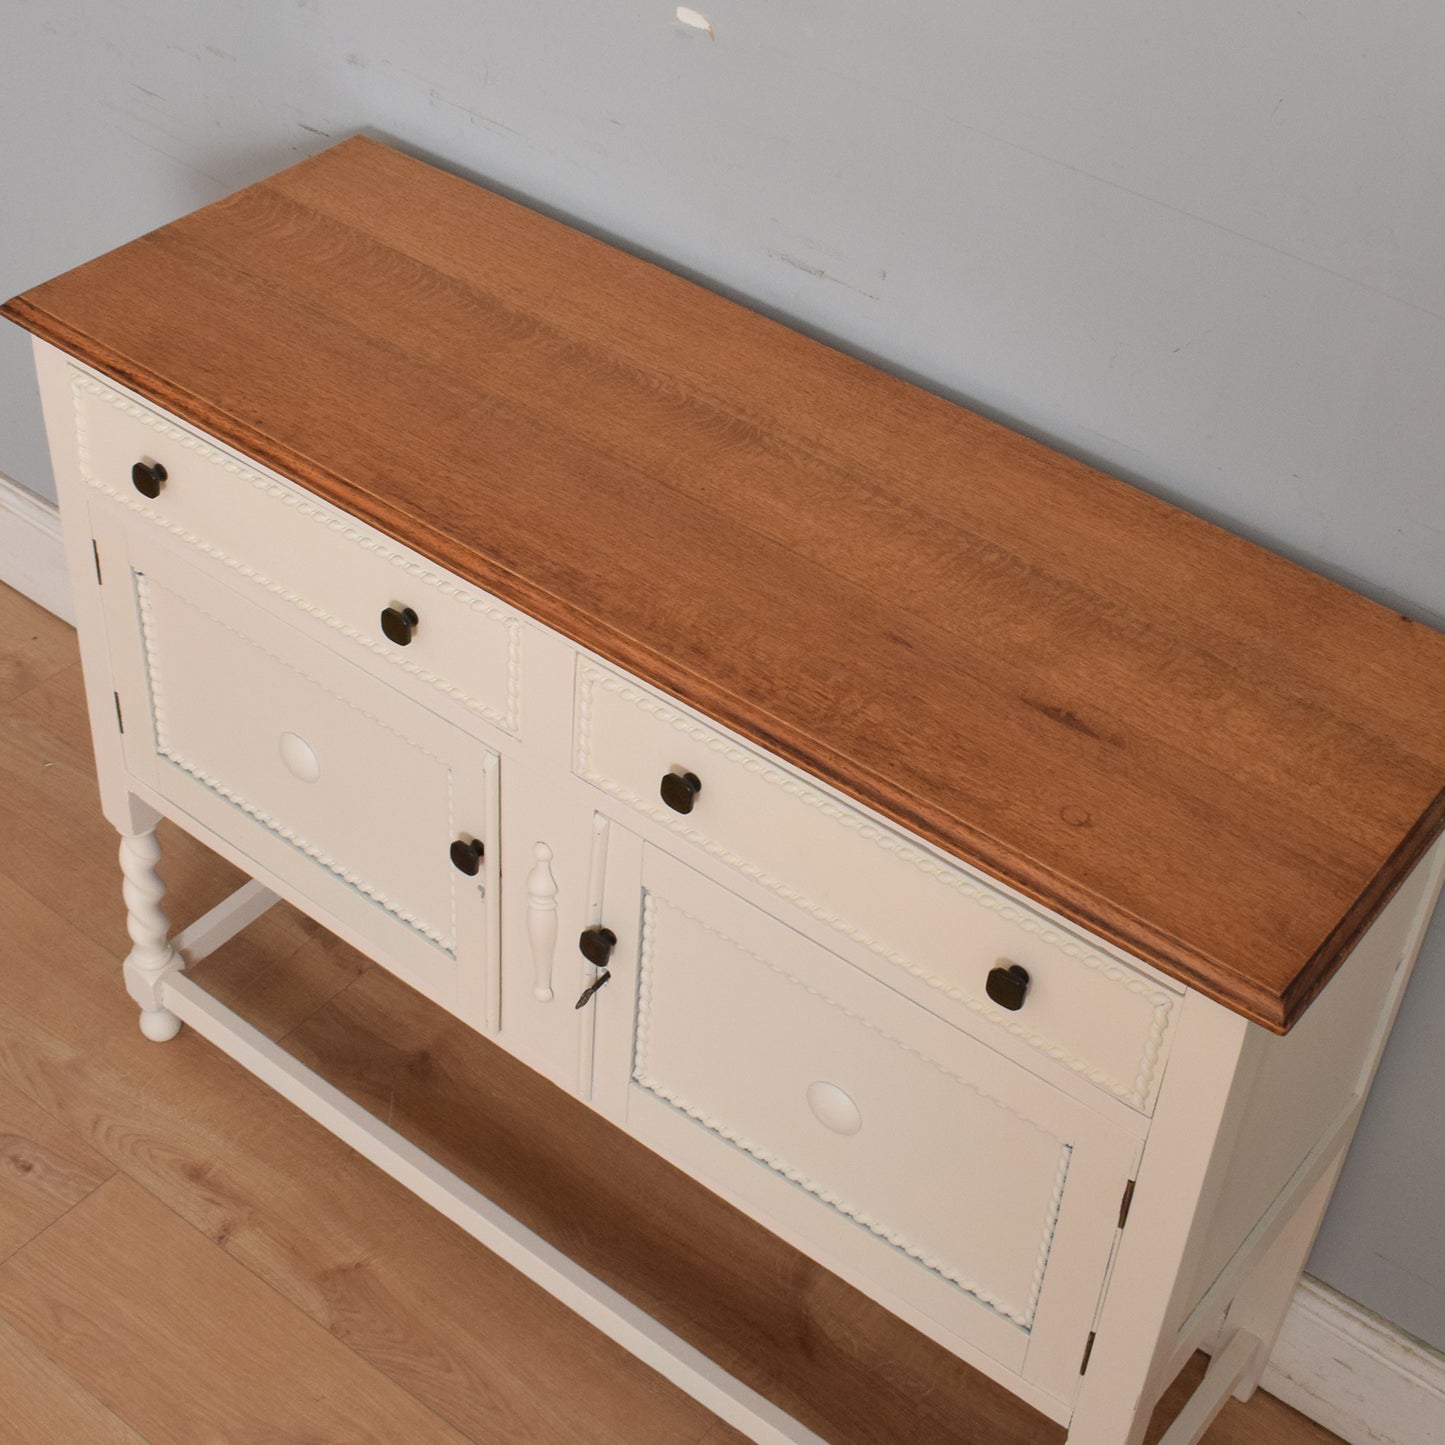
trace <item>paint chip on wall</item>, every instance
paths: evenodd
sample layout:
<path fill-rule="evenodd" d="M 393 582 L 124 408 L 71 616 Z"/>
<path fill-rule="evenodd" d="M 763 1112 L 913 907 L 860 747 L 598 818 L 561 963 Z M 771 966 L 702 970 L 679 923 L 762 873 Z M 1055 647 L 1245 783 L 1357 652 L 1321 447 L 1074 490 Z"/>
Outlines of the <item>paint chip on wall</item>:
<path fill-rule="evenodd" d="M 693 9 L 683 6 L 678 6 L 676 10 L 676 20 L 683 24 L 706 32 L 711 39 L 715 39 L 715 33 L 712 26 L 705 16 Z"/>

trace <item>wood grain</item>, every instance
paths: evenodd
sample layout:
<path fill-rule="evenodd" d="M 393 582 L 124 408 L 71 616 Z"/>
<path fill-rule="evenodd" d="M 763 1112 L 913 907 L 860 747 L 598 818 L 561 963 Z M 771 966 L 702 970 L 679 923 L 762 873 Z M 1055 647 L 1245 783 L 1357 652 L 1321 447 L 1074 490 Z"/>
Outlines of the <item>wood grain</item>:
<path fill-rule="evenodd" d="M 278 902 L 264 915 L 218 951 L 189 970 L 214 998 L 243 1014 L 253 1026 L 272 1039 L 281 1038 L 314 1013 L 371 966 L 370 961 L 285 902 Z"/>
<path fill-rule="evenodd" d="M 123 956 L 129 947 L 124 910 L 115 902 L 121 874 L 114 856 L 118 839 L 100 811 L 82 683 L 73 630 L 66 627 L 62 651 L 69 663 L 13 700 L 0 716 L 0 868 L 40 901 L 62 913 L 107 953 Z M 173 896 L 202 913 L 244 882 L 245 876 L 168 822 L 159 830 L 164 852 L 161 874 Z M 72 861 L 78 852 L 97 859 L 110 852 L 110 863 L 102 862 L 93 887 L 77 887 Z M 291 931 L 289 946 L 297 947 L 310 929 L 299 925 Z M 273 947 L 283 942 L 272 933 Z"/>
<path fill-rule="evenodd" d="M 74 631 L 64 622 L 32 604 L 8 587 L 0 587 L 0 633 L 8 643 L 0 654 L 0 702 L 8 701 L 28 691 L 41 681 L 66 667 L 73 659 L 65 644 Z"/>
<path fill-rule="evenodd" d="M 891 818 L 1278 1032 L 1300 1014 L 1445 821 L 1445 638 L 1212 526 L 636 259 L 369 140 L 357 138 L 10 301 L 10 318 Z"/>
<path fill-rule="evenodd" d="M 64 1214 L 115 1172 L 114 1166 L 88 1146 L 76 1133 L 48 1114 L 14 1087 L 0 1080 L 0 1261 L 12 1254 Z"/>
<path fill-rule="evenodd" d="M 1259 1390 L 1247 1405 L 1230 1399 L 1216 1421 L 1205 1434 L 1199 1445 L 1340 1445 L 1339 1437 L 1303 1416 L 1280 1400 Z M 1197 1353 L 1167 1390 L 1155 1412 L 1146 1436 L 1145 1445 L 1155 1445 L 1198 1385 L 1208 1367 L 1208 1356 Z"/>
<path fill-rule="evenodd" d="M 285 1440 L 464 1445 L 464 1437 L 306 1318 L 124 1175 L 104 1185 L 38 1240 L 0 1267 L 0 1314 L 154 1445 L 193 1445 L 196 1440 Z"/>
<path fill-rule="evenodd" d="M 32 1445 L 148 1445 L 143 1439 L 20 1333 L 0 1319 L 0 1399 L 4 1399 L 4 1424 L 8 1440 Z"/>

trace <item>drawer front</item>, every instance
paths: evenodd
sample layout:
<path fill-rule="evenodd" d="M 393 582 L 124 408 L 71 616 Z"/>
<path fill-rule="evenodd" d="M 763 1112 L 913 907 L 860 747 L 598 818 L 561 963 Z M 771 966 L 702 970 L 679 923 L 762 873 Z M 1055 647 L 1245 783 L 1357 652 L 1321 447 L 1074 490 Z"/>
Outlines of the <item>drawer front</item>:
<path fill-rule="evenodd" d="M 773 892 L 793 908 L 862 946 L 879 978 L 896 983 L 920 982 L 932 1008 L 982 1035 L 998 1029 L 1070 1068 L 1137 1110 L 1153 1111 L 1180 996 L 1007 896 L 664 701 L 584 661 L 577 685 L 576 770 L 584 778 Z M 984 989 L 990 970 L 1015 964 L 1025 968 L 1031 979 L 1023 1006 L 1015 1012 L 995 1005 Z M 691 773 L 701 784 L 689 813 L 676 813 L 660 796 L 661 781 L 667 773 Z"/>
<path fill-rule="evenodd" d="M 333 643 L 376 671 L 395 668 L 450 697 L 493 725 L 515 734 L 520 728 L 521 619 L 300 489 L 245 465 L 205 440 L 84 373 L 71 370 L 82 477 L 91 488 L 150 521 L 334 630 Z M 386 609 L 411 609 L 418 619 L 410 642 L 400 646 L 381 630 L 381 613 Z M 144 496 L 131 481 L 135 463 L 160 464 L 167 474 L 155 498 Z"/>
<path fill-rule="evenodd" d="M 108 557 L 129 560 L 129 577 L 107 577 L 104 589 L 118 681 L 126 763 L 135 776 L 251 856 L 382 950 L 385 962 L 435 1001 L 477 1022 L 491 947 L 485 874 L 467 875 L 453 865 L 449 850 L 456 839 L 496 849 L 497 758 L 482 745 L 191 563 L 187 550 L 132 523 L 112 530 L 102 515 L 99 529 Z"/>
<path fill-rule="evenodd" d="M 698 1141 L 690 1153 L 704 1175 L 746 1155 L 742 1187 L 766 1214 L 779 1195 L 813 1214 L 805 1232 L 822 1261 L 902 1297 L 937 1323 L 1025 1374 L 1036 1330 L 1052 1334 L 1054 1348 L 1075 1374 L 1117 1223 L 1119 1198 L 1127 1179 L 1128 1149 L 1091 1111 L 665 854 L 645 850 L 629 1127 L 647 1141 L 671 1151 L 674 1141 L 658 1110 L 689 1123 Z M 1067 1305 L 1045 1293 L 1054 1269 L 1071 1276 Z M 833 1217 L 833 1233 L 816 1227 L 820 1215 Z M 1057 1390 L 1070 1381 L 1039 1380 Z"/>

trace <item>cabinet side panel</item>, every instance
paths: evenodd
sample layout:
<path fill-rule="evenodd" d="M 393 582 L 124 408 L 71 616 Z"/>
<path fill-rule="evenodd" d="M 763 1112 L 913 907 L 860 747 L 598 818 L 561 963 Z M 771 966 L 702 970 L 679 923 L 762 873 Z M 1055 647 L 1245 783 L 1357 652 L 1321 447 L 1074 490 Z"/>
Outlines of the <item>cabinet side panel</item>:
<path fill-rule="evenodd" d="M 1199 1299 L 1220 1274 L 1310 1151 L 1340 1122 L 1367 1087 L 1381 1040 L 1382 1017 L 1396 996 L 1396 984 L 1412 964 L 1420 943 L 1422 914 L 1431 905 L 1441 845 L 1437 844 L 1415 870 L 1349 957 L 1344 966 L 1288 1036 L 1267 1039 L 1236 1145 L 1228 1185 L 1215 1211 L 1194 1280 L 1192 1298 Z"/>
<path fill-rule="evenodd" d="M 66 357 L 44 341 L 34 341 L 34 356 L 57 490 L 68 570 L 71 582 L 101 802 L 107 819 L 123 833 L 135 834 L 154 826 L 158 814 L 137 801 L 128 790 L 114 690 L 112 661 L 106 639 L 101 579 L 105 561 L 95 552 L 85 486 L 82 481 Z"/>

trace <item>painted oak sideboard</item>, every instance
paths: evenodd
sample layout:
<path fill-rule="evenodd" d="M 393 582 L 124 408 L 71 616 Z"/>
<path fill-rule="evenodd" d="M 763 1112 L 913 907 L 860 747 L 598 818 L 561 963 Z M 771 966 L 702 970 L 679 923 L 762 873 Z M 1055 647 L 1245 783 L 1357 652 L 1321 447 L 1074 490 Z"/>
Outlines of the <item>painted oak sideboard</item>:
<path fill-rule="evenodd" d="M 800 1442 L 818 1437 L 519 1224 L 212 1000 L 184 970 L 282 897 L 1017 1396 L 1080 1445 L 1138 1445 L 1156 1399 L 1199 1346 L 1214 1362 L 1166 1440 L 1196 1441 L 1227 1397 L 1255 1388 L 1337 1174 L 1438 893 L 1445 858 L 1445 638 L 1204 522 L 585 235 L 372 141 L 356 138 L 11 300 L 4 313 L 33 333 L 76 601 L 103 808 L 117 828 L 132 942 L 124 973 L 151 1039 L 193 1027 L 755 1440 Z M 254 881 L 174 938 L 162 908 L 155 826 L 164 815 L 239 865 Z"/>

